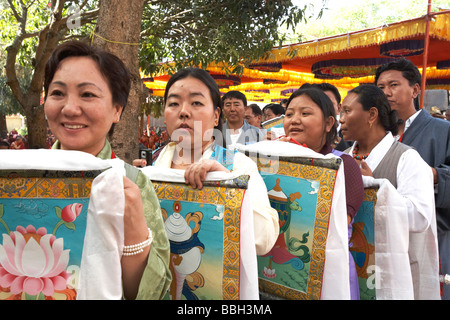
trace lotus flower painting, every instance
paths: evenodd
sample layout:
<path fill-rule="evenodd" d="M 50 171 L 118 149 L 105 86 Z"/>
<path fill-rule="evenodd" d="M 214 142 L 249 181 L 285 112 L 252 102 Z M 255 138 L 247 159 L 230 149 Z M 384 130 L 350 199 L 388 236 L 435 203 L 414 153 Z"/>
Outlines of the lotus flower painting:
<path fill-rule="evenodd" d="M 30 178 L 14 177 L 13 179 L 0 176 L 0 300 L 71 300 L 76 299 L 80 266 L 85 233 L 90 191 L 91 180 L 64 178 Z"/>

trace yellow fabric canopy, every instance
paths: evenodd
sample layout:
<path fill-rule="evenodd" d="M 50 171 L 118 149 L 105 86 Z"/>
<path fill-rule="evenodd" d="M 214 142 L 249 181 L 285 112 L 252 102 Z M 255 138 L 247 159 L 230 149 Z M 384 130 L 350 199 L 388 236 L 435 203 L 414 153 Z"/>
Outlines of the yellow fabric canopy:
<path fill-rule="evenodd" d="M 356 77 L 347 76 L 337 79 L 319 79 L 312 73 L 311 68 L 315 63 L 328 60 L 347 61 L 361 59 L 372 59 L 387 58 L 380 53 L 380 47 L 384 44 L 401 40 L 424 40 L 426 32 L 426 16 L 373 28 L 359 31 L 281 47 L 272 49 L 265 58 L 258 61 L 243 62 L 243 73 L 239 75 L 240 84 L 221 89 L 222 93 L 232 90 L 237 90 L 246 94 L 248 100 L 266 103 L 276 102 L 288 98 L 294 89 L 298 89 L 303 83 L 315 83 L 328 82 L 338 87 L 343 97 L 349 89 L 363 83 L 374 83 L 373 72 L 362 77 Z M 450 90 L 450 69 L 440 70 L 436 68 L 437 62 L 450 59 L 450 9 L 437 13 L 433 13 L 433 17 L 430 22 L 428 56 L 426 77 L 435 80 L 426 88 Z M 169 76 L 165 74 L 160 74 L 153 77 L 151 82 L 144 80 L 145 85 L 152 90 L 154 95 L 162 96 Z M 249 68 L 253 64 L 274 64 L 279 63 L 281 67 L 276 73 Z M 205 68 L 213 75 L 225 75 L 224 65 L 213 64 Z M 405 57 L 416 64 L 422 72 L 423 60 L 423 54 Z M 367 67 L 373 71 L 376 67 Z M 344 65 L 339 69 L 346 69 Z"/>

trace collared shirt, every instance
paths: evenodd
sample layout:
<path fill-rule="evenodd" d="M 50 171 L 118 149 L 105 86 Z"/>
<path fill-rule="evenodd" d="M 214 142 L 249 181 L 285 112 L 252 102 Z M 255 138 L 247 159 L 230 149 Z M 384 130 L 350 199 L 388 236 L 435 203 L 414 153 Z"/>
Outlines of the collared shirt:
<path fill-rule="evenodd" d="M 231 144 L 228 146 L 233 149 L 237 142 L 239 137 L 241 134 L 243 130 L 242 127 L 233 131 L 237 131 L 237 133 L 231 133 L 231 129 L 230 128 L 230 132 Z"/>
<path fill-rule="evenodd" d="M 95 156 L 100 159 L 105 160 L 114 158 L 112 149 L 110 144 L 108 140 L 106 138 L 105 143 L 105 144 L 101 151 Z M 61 145 L 59 140 L 56 140 L 54 144 L 52 145 L 51 149 L 61 149 Z"/>
<path fill-rule="evenodd" d="M 416 118 L 422 110 L 418 110 L 420 111 L 415 112 L 412 116 L 408 118 L 405 122 L 404 132 L 403 133 L 409 128 L 412 123 Z M 401 135 L 397 135 L 395 138 L 396 140 L 400 140 L 400 142 L 402 137 Z"/>
<path fill-rule="evenodd" d="M 431 169 L 420 156 L 417 151 L 411 148 L 403 153 L 399 161 L 397 168 L 397 192 L 403 196 L 408 209 L 409 228 L 410 232 L 421 232 L 427 229 L 431 225 L 432 221 L 435 217 L 434 190 L 433 185 L 433 177 Z M 374 147 L 365 161 L 373 173 L 396 139 L 388 131 L 384 138 Z M 353 149 L 357 142 L 356 142 L 348 153 L 352 154 Z"/>
<path fill-rule="evenodd" d="M 238 144 L 246 145 L 255 143 L 260 141 L 260 140 L 264 135 L 261 129 L 254 127 L 249 124 L 244 119 L 243 125 L 240 129 L 240 134 L 234 137 L 234 139 L 237 139 L 235 143 L 233 142 L 230 134 L 231 132 L 227 122 L 224 122 L 222 129 L 222 134 L 224 135 L 227 149 L 232 149 Z"/>

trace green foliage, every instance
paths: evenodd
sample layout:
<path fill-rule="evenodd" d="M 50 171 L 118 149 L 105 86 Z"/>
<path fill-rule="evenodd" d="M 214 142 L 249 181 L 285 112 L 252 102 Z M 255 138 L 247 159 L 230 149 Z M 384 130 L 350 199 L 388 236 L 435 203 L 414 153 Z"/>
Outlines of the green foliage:
<path fill-rule="evenodd" d="M 0 114 L 7 115 L 20 113 L 20 114 L 24 115 L 23 109 L 15 97 L 12 93 L 10 87 L 6 84 L 7 80 L 5 75 L 0 75 Z M 26 88 L 31 80 L 32 69 L 27 68 L 19 68 L 22 69 L 21 75 L 18 79 L 22 88 Z"/>
<path fill-rule="evenodd" d="M 33 58 L 35 54 L 38 33 L 49 21 L 51 12 L 48 8 L 47 3 L 49 1 L 22 1 L 28 12 L 26 25 L 21 25 L 16 16 L 16 14 L 22 14 L 20 1 L 11 1 L 14 6 L 14 11 L 7 1 L 3 0 L 0 5 L 1 10 L 0 25 L 0 39 L 2 51 L 13 42 L 23 29 L 26 33 L 36 35 L 36 36 L 30 37 L 24 39 L 20 51 L 16 58 L 16 63 L 22 66 L 32 67 Z M 1 61 L 0 63 L 3 67 L 5 61 Z M 2 56 L 2 60 L 7 58 Z"/>
<path fill-rule="evenodd" d="M 295 32 L 289 33 L 288 38 L 291 43 L 313 40 L 320 38 L 342 34 L 381 26 L 385 24 L 389 24 L 400 21 L 420 17 L 426 14 L 427 10 L 427 1 L 421 0 L 409 0 L 399 1 L 381 0 L 377 1 L 369 0 L 348 0 L 344 2 L 336 0 L 330 0 L 325 4 L 324 15 L 319 19 L 310 19 L 307 23 L 303 22 L 298 25 Z M 432 5 L 432 11 L 438 11 L 439 7 L 450 9 L 450 0 L 433 0 Z"/>
<path fill-rule="evenodd" d="M 166 0 L 145 0 L 145 7 L 143 15 L 141 40 L 140 61 L 141 69 L 150 76 L 162 68 L 162 62 L 173 61 L 177 64 L 167 71 L 172 72 L 183 66 L 206 66 L 212 62 L 217 63 L 225 62 L 231 66 L 224 71 L 228 73 L 242 73 L 242 62 L 260 58 L 276 44 L 282 44 L 285 40 L 285 35 L 278 32 L 281 25 L 290 30 L 305 17 L 304 10 L 293 6 L 292 1 L 282 0 L 278 1 L 270 0 L 249 1 L 243 0 L 197 0 L 193 1 L 181 0 L 176 1 Z M 39 34 L 52 20 L 52 8 L 58 1 L 10 0 L 0 0 L 1 17 L 0 22 L 0 66 L 4 69 L 6 58 L 6 48 L 13 44 L 15 40 L 20 40 L 21 46 L 16 58 L 16 65 L 24 70 L 33 70 L 39 43 Z M 95 26 L 95 17 L 87 21 L 83 20 L 79 28 L 63 28 L 59 30 L 61 41 L 71 38 L 87 38 Z M 83 11 L 98 9 L 98 1 L 66 1 L 64 1 L 63 17 L 72 15 L 76 6 L 83 2 Z M 6 113 L 22 111 L 8 89 L 1 92 L 3 98 L 0 104 L 0 112 Z M 161 111 L 161 101 L 147 101 L 144 105 L 143 112 L 158 115 Z M 30 81 L 30 72 L 18 74 L 24 93 Z M 21 18 L 26 15 L 26 24 L 22 23 Z M 5 78 L 1 83 L 5 85 Z"/>
<path fill-rule="evenodd" d="M 265 55 L 272 47 L 285 41 L 284 35 L 277 32 L 282 24 L 288 29 L 292 29 L 298 23 L 304 19 L 304 10 L 293 5 L 292 1 L 278 1 L 268 0 L 264 1 L 228 0 L 200 0 L 192 1 L 180 0 L 176 1 L 161 0 L 157 1 L 148 1 L 143 14 L 142 31 L 142 45 L 140 55 L 140 67 L 148 75 L 154 74 L 163 68 L 161 62 L 173 61 L 177 64 L 173 67 L 164 66 L 167 72 L 171 73 L 184 66 L 206 66 L 211 63 L 226 63 L 231 66 L 224 71 L 228 73 L 239 73 L 243 71 L 241 64 L 245 61 L 255 60 Z"/>
<path fill-rule="evenodd" d="M 20 33 L 26 34 L 22 42 L 21 48 L 17 57 L 16 63 L 22 66 L 33 67 L 33 62 L 38 44 L 38 35 L 51 21 L 51 5 L 56 1 L 36 1 L 32 0 L 10 1 L 14 6 L 14 10 L 5 0 L 0 0 L 0 40 L 2 51 L 8 46 L 11 45 Z M 87 37 L 92 29 L 92 25 L 87 25 L 82 22 L 80 28 L 64 28 L 60 30 L 61 34 L 61 41 L 68 37 L 78 37 L 80 38 Z M 75 15 L 75 10 L 80 1 L 66 1 L 64 3 L 63 17 Z M 97 1 L 88 1 L 87 5 L 83 6 L 83 11 L 91 10 L 97 7 Z M 26 10 L 26 25 L 22 25 L 16 17 L 24 15 L 24 10 Z M 3 67 L 6 56 L 2 54 L 0 64 Z"/>
<path fill-rule="evenodd" d="M 154 118 L 158 118 L 162 116 L 164 109 L 163 97 L 155 96 L 149 94 L 143 103 L 141 103 L 140 110 L 139 114 L 141 117 L 145 115 L 148 116 L 153 116 Z"/>
<path fill-rule="evenodd" d="M 38 1 L 28 0 L 12 1 L 0 0 L 0 45 L 1 49 L 0 54 L 0 66 L 3 72 L 6 65 L 7 55 L 7 48 L 18 42 L 20 49 L 14 57 L 15 65 L 15 73 L 19 83 L 21 91 L 26 94 L 32 81 L 34 74 L 34 68 L 39 57 L 38 52 L 41 54 L 46 48 L 39 43 L 39 36 L 43 30 L 49 27 L 52 21 L 52 6 L 55 6 L 56 1 Z M 4 114 L 19 113 L 25 115 L 24 110 L 25 106 L 21 106 L 7 84 L 7 80 L 5 75 L 1 72 L 0 77 L 0 113 Z M 85 23 L 89 20 L 85 19 L 78 28 L 73 28 L 67 23 L 57 30 L 52 30 L 59 34 L 61 41 L 70 38 L 82 38 L 88 36 L 92 26 Z M 62 17 L 77 17 L 76 12 L 77 5 L 81 1 L 63 1 L 64 5 L 62 12 Z M 83 11 L 92 9 L 96 7 L 98 1 L 88 1 L 84 4 Z"/>

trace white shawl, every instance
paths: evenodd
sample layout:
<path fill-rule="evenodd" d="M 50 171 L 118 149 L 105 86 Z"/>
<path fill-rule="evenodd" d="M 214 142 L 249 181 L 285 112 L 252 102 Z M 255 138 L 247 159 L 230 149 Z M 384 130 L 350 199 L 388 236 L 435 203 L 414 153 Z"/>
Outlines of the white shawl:
<path fill-rule="evenodd" d="M 113 299 L 117 300 L 122 298 L 121 266 L 120 261 L 123 245 L 123 215 L 124 205 L 123 182 L 123 162 L 119 160 L 102 160 L 87 153 L 76 151 L 37 149 L 25 150 L 0 150 L 0 170 L 52 170 L 71 171 L 106 170 L 94 179 L 91 189 L 91 194 L 88 211 L 87 223 L 78 284 L 77 299 Z"/>

